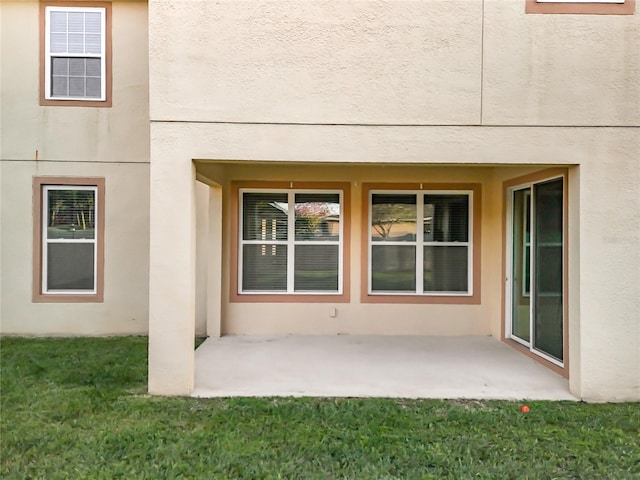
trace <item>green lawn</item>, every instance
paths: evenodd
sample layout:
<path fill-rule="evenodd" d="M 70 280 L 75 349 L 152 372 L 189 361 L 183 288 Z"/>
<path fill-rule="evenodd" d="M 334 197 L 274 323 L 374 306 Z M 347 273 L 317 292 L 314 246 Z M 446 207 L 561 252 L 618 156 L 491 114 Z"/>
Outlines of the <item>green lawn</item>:
<path fill-rule="evenodd" d="M 95 339 L 1 339 L 1 384 L 0 479 L 60 479 L 297 478 L 413 479 L 423 478 L 548 479 L 552 478 L 619 479 L 640 478 L 640 404 L 597 405 L 565 402 L 530 402 L 531 412 L 523 414 L 517 403 L 493 401 L 451 401 L 384 399 L 206 399 L 148 397 L 146 393 L 146 338 Z"/>

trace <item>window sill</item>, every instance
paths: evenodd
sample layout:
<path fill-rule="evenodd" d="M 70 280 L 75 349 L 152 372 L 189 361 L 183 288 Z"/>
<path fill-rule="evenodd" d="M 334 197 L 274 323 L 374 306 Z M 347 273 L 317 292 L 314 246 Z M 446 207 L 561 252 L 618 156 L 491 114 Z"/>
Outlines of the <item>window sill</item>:
<path fill-rule="evenodd" d="M 35 293 L 32 299 L 33 303 L 103 303 L 103 295 L 99 293 L 97 294 L 49 294 Z"/>
<path fill-rule="evenodd" d="M 52 106 L 75 107 L 90 107 L 107 108 L 112 107 L 111 99 L 109 97 L 105 100 L 69 100 L 49 99 L 45 99 L 41 98 L 40 102 L 40 106 Z"/>
<path fill-rule="evenodd" d="M 350 298 L 349 294 L 287 294 L 244 294 L 232 293 L 229 300 L 233 303 L 350 303 Z"/>
<path fill-rule="evenodd" d="M 586 3 L 565 2 L 559 3 L 539 2 L 536 0 L 526 0 L 526 6 L 525 10 L 527 14 L 575 14 L 598 15 L 633 15 L 635 11 L 635 0 L 626 0 L 623 4 L 601 3 L 594 2 Z"/>
<path fill-rule="evenodd" d="M 375 294 L 363 293 L 361 297 L 361 303 L 386 304 L 448 304 L 475 305 L 481 304 L 479 294 L 469 295 L 396 295 Z"/>

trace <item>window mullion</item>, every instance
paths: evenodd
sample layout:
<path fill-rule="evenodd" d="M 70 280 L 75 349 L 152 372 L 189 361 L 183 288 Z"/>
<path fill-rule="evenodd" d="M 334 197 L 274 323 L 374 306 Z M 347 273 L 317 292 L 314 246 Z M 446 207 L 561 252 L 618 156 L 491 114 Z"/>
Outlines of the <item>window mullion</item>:
<path fill-rule="evenodd" d="M 386 192 L 368 191 L 368 230 L 367 234 L 368 264 L 367 286 L 369 294 L 399 294 L 401 289 L 405 294 L 424 295 L 472 295 L 473 283 L 473 193 L 466 190 L 432 190 L 426 191 L 406 190 L 401 193 L 390 190 Z M 373 203 L 387 206 L 391 210 L 385 213 L 383 206 L 380 214 L 389 216 L 389 221 L 399 221 L 392 216 L 396 210 L 400 214 L 403 209 L 396 208 L 395 203 L 408 202 L 407 197 L 403 200 L 395 200 L 394 195 L 411 196 L 411 205 L 415 201 L 413 239 L 409 234 L 409 229 L 400 221 L 400 228 L 405 228 L 395 234 L 395 241 L 374 242 L 371 232 L 371 225 L 375 218 Z M 403 272 L 399 252 L 397 260 L 381 253 L 380 262 L 388 262 L 393 267 L 387 272 L 397 269 L 396 284 L 381 275 L 381 289 L 377 286 L 374 292 L 373 285 L 377 278 L 374 274 L 374 265 L 379 260 L 372 257 L 378 248 L 397 246 L 398 251 L 404 246 L 404 257 L 408 259 L 409 247 L 414 247 L 414 278 L 407 281 L 403 277 L 410 269 Z M 425 217 L 432 217 L 428 238 L 425 232 Z M 400 285 L 403 280 L 405 285 L 400 289 L 395 288 L 395 284 Z M 391 286 L 387 289 L 383 288 L 384 282 Z M 389 204 L 385 203 L 385 194 L 388 198 Z M 441 234 L 436 236 L 436 227 Z M 382 271 L 384 267 L 375 266 Z"/>
<path fill-rule="evenodd" d="M 239 191 L 238 198 L 238 222 L 239 226 L 238 233 L 238 263 L 237 286 L 236 286 L 238 293 L 243 291 L 244 270 L 243 265 L 245 242 L 244 237 L 244 229 L 246 228 L 244 224 L 244 196 L 242 191 Z"/>
<path fill-rule="evenodd" d="M 295 256 L 295 192 L 291 191 L 288 194 L 287 241 L 287 293 L 294 293 L 295 266 L 294 262 Z"/>

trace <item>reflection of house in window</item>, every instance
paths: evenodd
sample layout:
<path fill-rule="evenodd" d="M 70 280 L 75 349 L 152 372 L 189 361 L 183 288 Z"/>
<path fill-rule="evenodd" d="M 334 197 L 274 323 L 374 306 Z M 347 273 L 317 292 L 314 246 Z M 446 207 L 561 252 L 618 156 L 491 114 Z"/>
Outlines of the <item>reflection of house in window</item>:
<path fill-rule="evenodd" d="M 43 293 L 96 293 L 96 276 L 97 256 L 95 219 L 97 186 L 45 186 L 43 194 L 44 200 L 44 209 L 47 213 L 43 230 L 43 244 L 47 246 L 42 250 L 43 262 Z"/>
<path fill-rule="evenodd" d="M 272 209 L 265 209 L 264 215 L 268 215 L 261 219 L 261 240 L 277 240 L 278 222 L 283 223 L 280 227 L 280 229 L 286 229 L 287 225 L 286 226 L 287 218 L 286 209 L 282 208 L 282 205 L 277 202 L 271 202 L 267 205 Z M 271 255 L 276 256 L 276 245 L 271 245 Z M 266 255 L 266 245 L 262 245 L 262 256 Z"/>
<path fill-rule="evenodd" d="M 470 294 L 471 261 L 470 234 L 471 223 L 470 218 L 471 196 L 469 192 L 408 192 L 396 193 L 372 192 L 370 199 L 370 245 L 371 259 L 370 292 L 375 293 L 393 293 L 432 294 L 438 292 L 453 294 Z M 422 222 L 422 233 L 416 229 Z"/>
<path fill-rule="evenodd" d="M 340 193 L 329 192 L 285 191 L 264 191 L 256 192 L 244 191 L 242 195 L 242 251 L 240 292 L 340 292 L 341 222 L 341 202 Z"/>
<path fill-rule="evenodd" d="M 277 224 L 275 219 L 271 219 L 263 218 L 261 222 L 261 240 L 267 240 L 268 223 L 270 220 L 270 225 L 269 229 L 270 233 L 270 240 L 275 240 L 276 238 Z M 261 253 L 263 256 L 266 255 L 266 245 L 262 245 L 261 249 Z M 275 256 L 275 246 L 276 245 L 272 246 L 272 250 L 271 254 Z"/>
<path fill-rule="evenodd" d="M 468 243 L 469 236 L 469 199 L 468 195 L 450 194 L 429 194 L 424 197 L 424 216 L 430 218 L 429 229 L 424 231 L 425 252 L 424 257 L 424 269 L 425 275 L 424 284 L 426 290 L 447 291 L 466 291 L 468 287 L 467 262 L 467 249 L 459 245 Z"/>

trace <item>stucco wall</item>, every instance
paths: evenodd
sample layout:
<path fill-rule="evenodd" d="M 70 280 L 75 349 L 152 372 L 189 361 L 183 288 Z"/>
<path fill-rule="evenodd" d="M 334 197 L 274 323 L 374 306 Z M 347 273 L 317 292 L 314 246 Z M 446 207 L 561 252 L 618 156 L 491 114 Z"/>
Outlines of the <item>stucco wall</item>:
<path fill-rule="evenodd" d="M 573 393 L 588 400 L 637 399 L 640 364 L 640 326 L 637 315 L 640 308 L 639 264 L 640 207 L 637 193 L 640 171 L 638 156 L 640 141 L 637 128 L 538 128 L 382 127 L 261 125 L 172 124 L 152 123 L 152 142 L 164 158 L 183 161 L 186 168 L 195 159 L 217 158 L 235 161 L 196 161 L 197 173 L 228 187 L 230 180 L 278 179 L 283 180 L 336 180 L 352 182 L 354 205 L 352 251 L 357 253 L 359 233 L 357 183 L 371 180 L 479 181 L 483 183 L 482 304 L 477 306 L 373 306 L 359 304 L 359 256 L 352 255 L 352 301 L 345 305 L 336 305 L 338 317 L 329 317 L 329 306 L 307 306 L 290 304 L 250 305 L 228 302 L 228 289 L 223 287 L 222 304 L 223 331 L 230 333 L 354 333 L 491 334 L 499 338 L 502 318 L 502 182 L 553 165 L 570 167 L 569 194 L 569 290 L 570 380 Z M 221 239 L 226 258 L 229 250 L 228 218 L 223 219 L 227 229 Z M 222 272 L 221 285 L 227 285 L 231 266 L 227 257 Z M 616 269 L 609 268 L 611 259 L 621 266 Z M 438 167 L 438 161 L 449 165 Z"/>
<path fill-rule="evenodd" d="M 113 104 L 112 108 L 43 107 L 39 104 L 39 1 L 2 2 L 0 3 L 2 28 L 2 49 L 0 59 L 2 86 L 1 108 L 2 136 L 0 156 L 4 160 L 34 160 L 37 154 L 40 160 L 99 162 L 149 162 L 149 134 L 147 6 L 145 1 L 112 2 Z"/>
<path fill-rule="evenodd" d="M 390 315 L 404 319 L 394 324 L 404 332 L 499 334 L 503 283 L 501 275 L 502 182 L 518 175 L 510 165 L 569 166 L 569 306 L 570 378 L 572 393 L 587 399 L 640 399 L 640 223 L 640 15 L 527 15 L 524 0 L 370 1 L 244 1 L 241 9 L 231 0 L 216 2 L 150 0 L 151 98 L 152 142 L 158 154 L 154 161 L 229 160 L 240 162 L 273 161 L 274 167 L 198 165 L 219 182 L 238 176 L 249 179 L 277 177 L 276 162 L 297 162 L 287 169 L 287 179 L 327 177 L 360 181 L 377 176 L 373 164 L 444 164 L 460 166 L 446 171 L 449 179 L 460 179 L 474 171 L 483 183 L 483 293 L 481 306 L 426 306 L 430 320 L 404 320 L 415 312 L 411 306 L 373 308 L 357 304 L 358 294 L 331 319 L 322 307 L 310 312 L 301 305 L 257 305 L 227 304 L 223 293 L 223 331 L 234 332 L 304 329 L 305 322 L 324 332 L 340 330 L 388 332 Z M 387 177 L 394 180 L 425 173 L 420 169 L 387 168 Z M 317 170 L 296 165 L 314 162 L 333 165 Z M 468 168 L 480 164 L 496 167 L 485 171 Z M 223 272 L 223 284 L 230 267 L 227 260 Z M 360 277 L 352 275 L 355 292 Z M 349 162 L 363 167 L 338 167 Z"/>
<path fill-rule="evenodd" d="M 32 277 L 33 273 L 32 246 L 33 217 L 32 212 L 32 176 L 80 176 L 76 162 L 34 164 L 30 162 L 2 162 L 2 205 L 1 209 L 2 229 L 0 241 L 2 245 L 2 296 L 1 325 L 3 334 L 46 335 L 89 335 L 142 334 L 147 332 L 148 308 L 148 210 L 145 204 L 148 200 L 148 166 L 144 164 L 121 165 L 108 163 L 82 165 L 81 176 L 105 177 L 105 230 L 104 301 L 100 303 L 32 303 Z"/>
<path fill-rule="evenodd" d="M 640 15 L 533 15 L 524 13 L 524 0 L 485 0 L 483 38 L 483 107 L 482 120 L 484 124 L 525 125 L 565 125 L 578 126 L 639 125 L 640 119 Z"/>
<path fill-rule="evenodd" d="M 331 1 L 290 0 L 274 2 L 263 0 L 234 1 L 224 0 L 219 2 L 150 0 L 151 36 L 151 118 L 155 120 L 332 124 L 523 125 L 637 125 L 640 108 L 639 15 L 525 15 L 525 0 Z M 188 88 L 175 87 L 188 81 Z"/>
<path fill-rule="evenodd" d="M 303 0 L 206 2 L 202 1 L 152 1 L 150 5 L 152 76 L 152 118 L 160 120 L 332 123 L 477 123 L 480 118 L 481 32 L 481 2 L 465 0 L 429 1 L 309 1 Z M 174 88 L 187 78 L 190 83 L 188 89 Z"/>
<path fill-rule="evenodd" d="M 582 393 L 588 399 L 607 401 L 627 399 L 640 400 L 640 144 L 640 135 L 636 135 L 635 140 L 631 139 L 625 144 L 635 147 L 630 156 L 597 150 L 593 152 L 593 161 L 580 167 L 580 284 L 579 328 L 580 350 L 580 369 Z"/>
<path fill-rule="evenodd" d="M 483 182 L 483 302 L 477 306 L 427 306 L 428 313 L 447 322 L 403 320 L 403 332 L 499 334 L 502 286 L 500 249 L 502 181 L 546 165 L 570 165 L 570 381 L 574 394 L 590 400 L 640 399 L 640 46 L 640 16 L 526 15 L 523 0 L 343 1 L 287 0 L 203 1 L 149 0 L 149 51 L 147 56 L 147 2 L 126 1 L 113 3 L 113 108 L 48 108 L 38 106 L 38 3 L 34 1 L 0 2 L 2 51 L 0 57 L 2 91 L 0 121 L 2 229 L 0 246 L 2 331 L 12 333 L 100 334 L 145 332 L 145 314 L 149 282 L 156 329 L 151 341 L 151 390 L 186 394 L 193 382 L 192 316 L 202 328 L 204 279 L 195 259 L 206 255 L 206 235 L 195 228 L 205 194 L 193 188 L 194 160 L 238 162 L 236 166 L 213 164 L 198 167 L 223 186 L 233 179 L 262 179 L 284 174 L 275 162 L 296 162 L 285 174 L 300 179 L 321 177 L 359 182 L 382 177 L 395 180 L 428 174 L 415 165 L 441 164 L 444 182 L 473 177 Z M 57 305 L 30 304 L 31 176 L 36 175 L 98 175 L 106 177 L 108 205 L 104 304 Z M 352 302 L 332 320 L 320 308 L 312 319 L 319 331 L 336 331 L 345 325 L 355 334 L 371 326 L 376 333 L 388 333 L 390 314 L 410 315 L 415 307 L 373 308 L 357 304 L 358 267 L 355 262 Z M 274 331 L 285 331 L 308 310 L 292 305 L 263 307 L 232 304 L 222 295 L 223 328 L 230 332 L 257 331 L 256 313 L 267 319 Z M 214 284 L 224 285 L 230 268 L 228 260 Z M 373 163 L 397 166 L 380 175 Z M 354 246 L 358 245 L 357 211 L 354 203 Z M 151 247 L 144 225 L 151 210 Z M 228 253 L 228 222 L 221 238 Z M 326 165 L 316 171 L 301 163 Z M 145 276 L 151 250 L 151 278 Z"/>
<path fill-rule="evenodd" d="M 0 330 L 2 334 L 46 335 L 87 335 L 142 334 L 148 332 L 149 144 L 148 89 L 147 3 L 142 1 L 113 2 L 112 7 L 113 31 L 113 104 L 111 108 L 49 107 L 39 106 L 39 3 L 35 1 L 1 1 L 0 107 L 1 235 L 0 241 L 1 283 Z M 32 242 L 33 221 L 32 206 L 32 180 L 33 176 L 105 177 L 105 234 L 104 303 L 32 303 L 32 277 L 33 273 Z"/>

